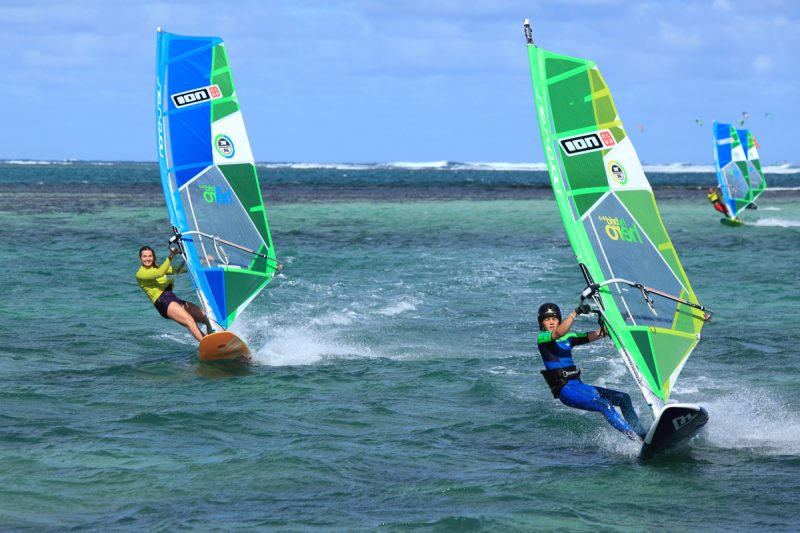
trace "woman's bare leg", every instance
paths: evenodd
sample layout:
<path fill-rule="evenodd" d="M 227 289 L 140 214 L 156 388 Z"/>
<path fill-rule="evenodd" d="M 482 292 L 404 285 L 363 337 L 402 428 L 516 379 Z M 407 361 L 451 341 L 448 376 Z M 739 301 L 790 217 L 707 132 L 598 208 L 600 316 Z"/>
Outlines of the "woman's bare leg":
<path fill-rule="evenodd" d="M 210 334 L 212 329 L 210 322 L 207 317 L 205 313 L 201 308 L 194 304 L 190 302 L 185 302 L 185 307 L 189 314 L 193 317 L 195 321 L 201 323 L 205 325 L 207 329 L 207 334 Z"/>
<path fill-rule="evenodd" d="M 173 301 L 169 305 L 167 309 L 167 314 L 169 318 L 177 322 L 187 328 L 198 341 L 202 340 L 203 336 L 196 324 L 194 319 L 190 313 L 182 306 L 178 303 Z"/>

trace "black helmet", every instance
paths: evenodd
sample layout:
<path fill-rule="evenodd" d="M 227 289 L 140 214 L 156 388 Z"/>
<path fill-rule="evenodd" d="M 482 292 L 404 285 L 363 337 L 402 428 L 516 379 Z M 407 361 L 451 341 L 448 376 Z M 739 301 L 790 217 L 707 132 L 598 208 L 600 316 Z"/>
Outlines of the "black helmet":
<path fill-rule="evenodd" d="M 545 303 L 539 307 L 538 312 L 538 322 L 540 329 L 543 329 L 542 323 L 545 318 L 552 317 L 557 317 L 561 322 L 562 318 L 561 311 L 557 305 L 553 303 Z"/>

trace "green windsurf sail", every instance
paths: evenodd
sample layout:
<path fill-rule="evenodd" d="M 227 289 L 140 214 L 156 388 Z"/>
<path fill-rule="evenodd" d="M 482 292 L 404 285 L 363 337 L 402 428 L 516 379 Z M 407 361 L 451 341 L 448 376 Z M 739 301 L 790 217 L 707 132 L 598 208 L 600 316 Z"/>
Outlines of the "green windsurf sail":
<path fill-rule="evenodd" d="M 767 187 L 762 168 L 758 151 L 759 145 L 757 141 L 750 130 L 738 130 L 739 137 L 745 149 L 747 164 L 747 180 L 751 197 L 751 205 L 754 205 L 755 201 L 763 192 Z"/>
<path fill-rule="evenodd" d="M 265 287 L 275 274 L 277 264 L 255 166 L 223 41 L 217 37 L 180 36 L 159 29 L 157 34 L 156 123 L 160 169 L 167 210 L 200 301 L 215 328 L 227 329 L 242 311 Z"/>
<path fill-rule="evenodd" d="M 581 297 L 593 299 L 611 337 L 655 416 L 662 410 L 686 361 L 697 344 L 707 316 L 698 301 L 661 219 L 651 187 L 615 107 L 609 89 L 594 62 L 546 51 L 533 44 L 527 20 L 525 26 L 538 122 L 552 187 L 567 235 L 587 284 Z"/>

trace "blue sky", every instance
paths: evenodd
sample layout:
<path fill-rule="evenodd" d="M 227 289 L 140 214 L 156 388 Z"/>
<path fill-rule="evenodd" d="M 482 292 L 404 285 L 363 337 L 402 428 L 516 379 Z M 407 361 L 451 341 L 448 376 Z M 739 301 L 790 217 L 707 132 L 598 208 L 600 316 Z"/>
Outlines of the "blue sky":
<path fill-rule="evenodd" d="M 618 109 L 644 163 L 688 162 L 711 165 L 711 120 L 734 122 L 747 110 L 749 124 L 761 144 L 762 159 L 768 163 L 800 162 L 793 125 L 800 124 L 800 53 L 800 3 L 793 0 L 672 0 L 650 1 L 604 0 L 452 0 L 228 1 L 13 1 L 0 0 L 6 45 L 0 53 L 6 66 L 0 94 L 6 103 L 0 159 L 88 159 L 156 161 L 153 93 L 156 26 L 180 34 L 220 36 L 225 40 L 252 147 L 257 161 L 328 162 L 464 161 L 543 162 L 521 21 L 531 17 L 536 44 L 550 50 L 595 60 L 610 87 Z"/>

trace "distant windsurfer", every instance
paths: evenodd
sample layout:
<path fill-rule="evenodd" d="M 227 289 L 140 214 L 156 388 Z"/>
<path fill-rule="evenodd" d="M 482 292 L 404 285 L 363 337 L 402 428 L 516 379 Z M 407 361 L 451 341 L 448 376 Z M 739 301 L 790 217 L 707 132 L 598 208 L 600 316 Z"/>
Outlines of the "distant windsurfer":
<path fill-rule="evenodd" d="M 582 383 L 580 379 L 581 370 L 577 369 L 573 360 L 571 351 L 573 347 L 595 341 L 605 336 L 604 327 L 585 333 L 568 333 L 577 315 L 591 312 L 588 304 L 583 303 L 562 321 L 561 311 L 556 304 L 546 302 L 538 309 L 538 322 L 540 331 L 537 337 L 537 344 L 546 369 L 542 373 L 554 396 L 569 407 L 602 413 L 611 425 L 633 440 L 639 441 L 643 439 L 645 433 L 641 426 L 629 395 L 623 392 L 594 386 Z M 622 416 L 614 409 L 615 405 L 621 409 Z"/>
<path fill-rule="evenodd" d="M 707 196 L 708 201 L 713 205 L 713 208 L 731 220 L 737 218 L 731 213 L 730 208 L 723 200 L 720 186 L 714 187 L 709 187 L 709 193 Z"/>
<path fill-rule="evenodd" d="M 164 318 L 174 320 L 188 329 L 198 342 L 204 337 L 196 323 L 204 323 L 210 332 L 211 327 L 203 310 L 193 303 L 184 301 L 177 297 L 173 292 L 173 282 L 169 275 L 179 274 L 182 269 L 174 270 L 171 264 L 173 258 L 178 252 L 176 248 L 171 248 L 169 257 L 159 266 L 156 262 L 155 252 L 148 246 L 143 246 L 139 252 L 141 266 L 135 275 L 139 285 L 152 302 L 159 313 Z"/>

